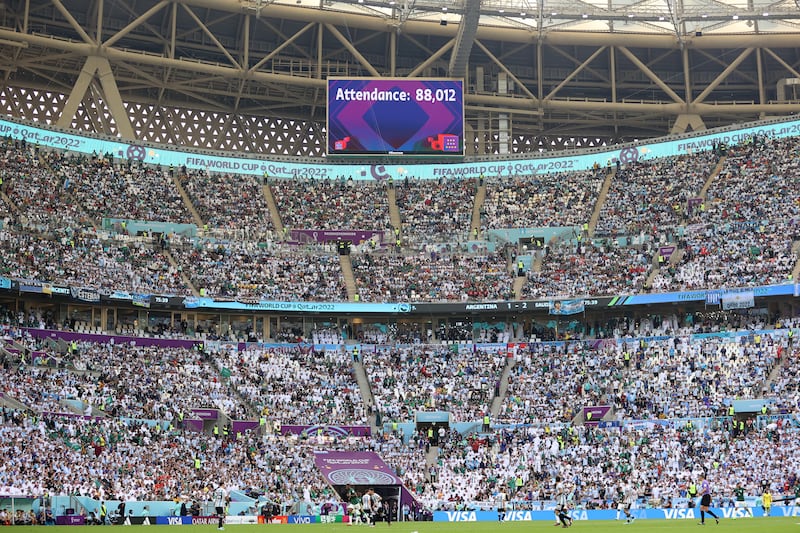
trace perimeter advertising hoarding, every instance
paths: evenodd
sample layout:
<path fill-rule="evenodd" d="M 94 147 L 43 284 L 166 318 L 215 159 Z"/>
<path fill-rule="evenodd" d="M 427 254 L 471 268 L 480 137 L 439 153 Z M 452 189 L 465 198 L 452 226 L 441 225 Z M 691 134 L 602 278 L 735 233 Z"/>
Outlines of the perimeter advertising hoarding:
<path fill-rule="evenodd" d="M 21 121 L 14 121 L 6 117 L 0 120 L 0 136 L 9 136 L 46 147 L 64 149 L 83 154 L 108 153 L 120 158 L 150 164 L 184 166 L 188 169 L 261 176 L 265 173 L 272 179 L 312 178 L 317 179 L 335 179 L 342 176 L 365 181 L 401 180 L 408 176 L 424 180 L 438 180 L 444 178 L 477 178 L 482 174 L 488 177 L 513 179 L 517 175 L 543 174 L 591 169 L 595 164 L 605 164 L 609 159 L 627 164 L 656 158 L 677 156 L 709 150 L 716 144 L 727 144 L 743 142 L 754 135 L 782 138 L 800 135 L 800 120 L 778 120 L 769 123 L 755 122 L 740 128 L 723 128 L 697 133 L 593 150 L 586 153 L 570 153 L 556 157 L 541 156 L 499 161 L 455 161 L 451 163 L 419 163 L 403 161 L 380 164 L 365 164 L 358 161 L 341 163 L 280 160 L 250 156 L 183 150 L 164 145 L 127 143 L 118 138 L 77 135 L 69 131 Z"/>
<path fill-rule="evenodd" d="M 367 78 L 348 79 L 330 78 L 328 82 L 327 113 L 327 153 L 331 155 L 365 155 L 386 154 L 409 155 L 455 155 L 460 156 L 464 154 L 464 105 L 462 80 L 449 79 Z"/>
<path fill-rule="evenodd" d="M 637 520 L 697 520 L 700 516 L 699 510 L 692 508 L 649 508 L 645 509 L 632 509 L 631 513 Z M 473 511 L 433 511 L 433 522 L 499 522 L 498 511 L 471 510 Z M 505 512 L 504 521 L 508 522 L 521 521 L 553 521 L 552 505 L 546 505 L 546 510 L 513 510 Z M 575 509 L 568 513 L 575 521 L 615 520 L 617 510 L 587 510 Z M 713 508 L 721 518 L 728 519 L 752 519 L 744 508 L 724 507 L 726 508 Z M 772 508 L 771 516 L 795 517 L 800 516 L 800 507 L 794 506 L 781 506 Z M 750 506 L 754 517 L 765 517 L 764 513 L 760 506 Z"/>

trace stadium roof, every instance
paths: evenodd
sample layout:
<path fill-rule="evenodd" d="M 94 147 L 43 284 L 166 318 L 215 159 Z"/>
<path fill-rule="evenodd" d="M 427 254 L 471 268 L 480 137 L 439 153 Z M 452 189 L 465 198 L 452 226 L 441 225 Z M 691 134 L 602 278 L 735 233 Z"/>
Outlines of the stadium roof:
<path fill-rule="evenodd" d="M 37 0 L 6 0 L 0 4 L 0 112 L 26 119 L 130 138 L 208 148 L 288 155 L 323 156 L 326 127 L 326 77 L 457 77 L 465 79 L 465 113 L 469 154 L 528 152 L 599 145 L 800 113 L 800 0 L 735 0 L 644 0 L 640 1 L 558 0 L 539 2 L 527 0 Z"/>
<path fill-rule="evenodd" d="M 767 0 L 732 1 L 702 0 L 673 1 L 669 0 L 608 1 L 598 0 L 559 0 L 545 1 L 523 0 L 483 0 L 480 6 L 482 26 L 550 31 L 564 30 L 590 32 L 611 32 L 683 35 L 696 32 L 733 34 L 754 33 L 792 33 L 800 31 L 800 0 L 771 1 Z M 465 11 L 465 0 L 338 0 L 334 1 L 296 0 L 247 0 L 255 8 L 272 3 L 300 6 L 343 13 L 371 14 L 378 17 L 398 18 L 400 24 L 407 20 L 423 20 L 457 22 Z"/>

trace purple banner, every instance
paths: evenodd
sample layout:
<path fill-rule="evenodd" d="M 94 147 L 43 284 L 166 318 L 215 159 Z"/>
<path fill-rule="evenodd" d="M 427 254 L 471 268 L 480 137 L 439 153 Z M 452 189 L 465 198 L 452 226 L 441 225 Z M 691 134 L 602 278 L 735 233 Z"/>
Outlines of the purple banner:
<path fill-rule="evenodd" d="M 193 413 L 194 417 L 205 420 L 217 420 L 219 417 L 219 410 L 215 409 L 204 408 L 202 409 L 193 408 L 189 410 Z"/>
<path fill-rule="evenodd" d="M 447 79 L 344 79 L 328 78 L 328 127 L 327 150 L 329 154 L 380 154 L 395 153 L 399 154 L 464 155 L 463 80 Z"/>
<path fill-rule="evenodd" d="M 186 417 L 183 421 L 184 426 L 184 430 L 197 432 L 202 432 L 204 428 L 204 421 L 201 419 L 188 419 Z"/>
<path fill-rule="evenodd" d="M 384 486 L 389 485 L 402 485 L 401 481 L 376 453 L 365 451 L 316 451 L 315 456 L 315 464 L 320 471 L 332 485 Z"/>
<path fill-rule="evenodd" d="M 232 431 L 235 436 L 238 433 L 245 433 L 245 432 L 258 429 L 259 425 L 259 421 L 243 420 L 233 420 L 232 423 Z"/>
<path fill-rule="evenodd" d="M 340 240 L 348 240 L 357 245 L 374 238 L 379 246 L 382 243 L 384 232 L 371 230 L 325 230 L 303 229 L 294 229 L 290 231 L 290 244 L 302 244 L 311 242 L 324 243 Z"/>
<path fill-rule="evenodd" d="M 610 406 L 591 406 L 587 407 L 583 407 L 582 410 L 584 418 L 584 424 L 588 426 L 596 426 L 601 420 L 610 410 Z"/>
<path fill-rule="evenodd" d="M 85 517 L 78 515 L 65 515 L 61 516 L 56 516 L 56 525 L 66 525 L 70 526 L 85 525 Z"/>
<path fill-rule="evenodd" d="M 284 435 L 292 434 L 299 435 L 304 433 L 309 434 L 314 434 L 321 433 L 322 435 L 339 437 L 356 436 L 371 436 L 371 428 L 368 426 L 353 426 L 309 425 L 281 425 L 281 433 Z"/>
<path fill-rule="evenodd" d="M 664 257 L 665 263 L 669 263 L 672 254 L 675 252 L 676 248 L 675 246 L 663 246 L 659 248 L 659 255 Z"/>
<path fill-rule="evenodd" d="M 44 338 L 61 339 L 67 342 L 76 341 L 80 342 L 101 343 L 108 343 L 113 339 L 114 343 L 119 344 L 127 344 L 133 342 L 138 346 L 148 347 L 151 346 L 178 348 L 191 348 L 197 344 L 202 344 L 202 341 L 178 339 L 158 339 L 146 337 L 138 337 L 117 335 L 95 334 L 78 333 L 74 332 L 57 330 L 49 330 L 30 328 L 21 328 L 34 337 L 40 339 Z"/>

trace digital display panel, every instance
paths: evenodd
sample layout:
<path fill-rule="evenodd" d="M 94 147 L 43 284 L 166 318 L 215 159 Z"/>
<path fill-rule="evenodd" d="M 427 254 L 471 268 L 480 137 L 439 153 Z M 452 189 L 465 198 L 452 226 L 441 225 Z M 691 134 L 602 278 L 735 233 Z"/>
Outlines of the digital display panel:
<path fill-rule="evenodd" d="M 464 127 L 463 80 L 446 79 L 384 78 L 329 78 L 328 83 L 328 94 L 327 151 L 329 155 L 370 155 L 375 154 L 420 155 L 464 155 Z"/>

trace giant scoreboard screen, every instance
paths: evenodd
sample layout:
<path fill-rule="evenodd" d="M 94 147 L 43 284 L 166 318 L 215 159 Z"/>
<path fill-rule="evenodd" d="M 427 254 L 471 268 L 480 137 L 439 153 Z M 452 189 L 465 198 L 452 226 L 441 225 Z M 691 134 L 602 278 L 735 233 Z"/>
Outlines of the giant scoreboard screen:
<path fill-rule="evenodd" d="M 464 114 L 463 81 L 454 79 L 381 78 L 329 78 L 328 82 L 327 105 L 328 116 L 327 129 L 327 151 L 329 155 L 366 155 L 385 154 L 408 155 L 464 155 Z"/>

